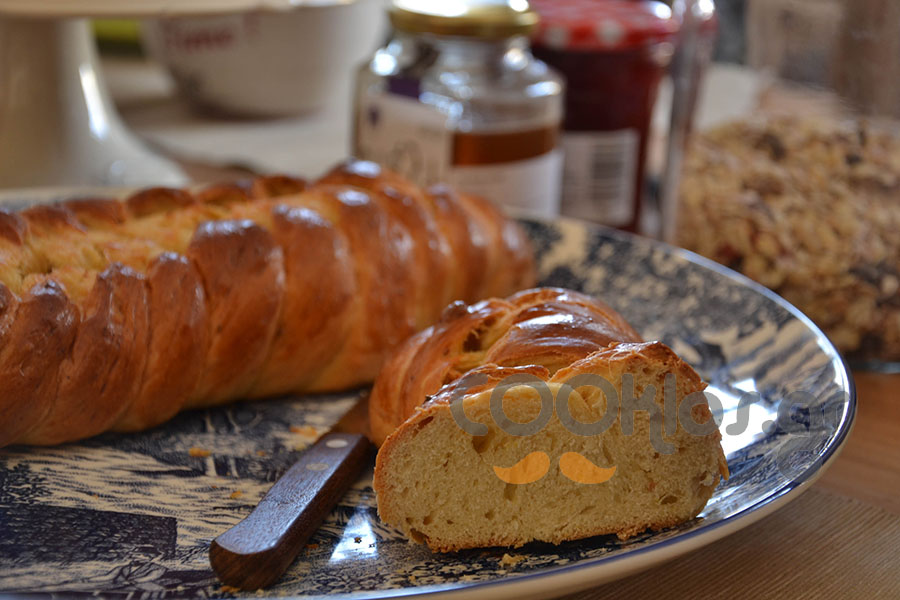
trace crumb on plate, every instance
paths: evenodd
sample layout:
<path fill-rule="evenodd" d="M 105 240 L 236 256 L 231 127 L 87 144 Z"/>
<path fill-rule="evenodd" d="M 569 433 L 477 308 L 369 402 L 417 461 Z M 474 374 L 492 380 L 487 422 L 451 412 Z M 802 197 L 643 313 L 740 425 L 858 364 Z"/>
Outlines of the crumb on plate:
<path fill-rule="evenodd" d="M 505 553 L 499 561 L 499 565 L 503 566 L 512 567 L 526 560 L 526 557 L 519 555 L 512 555 Z"/>
<path fill-rule="evenodd" d="M 299 426 L 295 425 L 291 425 L 289 429 L 293 433 L 299 434 L 308 437 L 318 437 L 318 430 L 314 427 L 307 425 Z"/>

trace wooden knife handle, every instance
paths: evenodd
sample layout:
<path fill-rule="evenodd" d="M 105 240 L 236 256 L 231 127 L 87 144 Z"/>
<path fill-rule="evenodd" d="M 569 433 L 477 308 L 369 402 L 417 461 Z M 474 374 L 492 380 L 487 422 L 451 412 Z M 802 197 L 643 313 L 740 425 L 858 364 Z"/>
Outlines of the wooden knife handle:
<path fill-rule="evenodd" d="M 357 434 L 331 433 L 324 436 L 302 454 L 301 459 L 277 481 L 250 515 L 211 542 L 209 554 L 210 563 L 217 576 L 224 584 L 245 590 L 254 590 L 266 587 L 278 580 L 292 563 L 300 550 L 356 479 L 368 461 L 373 446 L 366 437 Z"/>

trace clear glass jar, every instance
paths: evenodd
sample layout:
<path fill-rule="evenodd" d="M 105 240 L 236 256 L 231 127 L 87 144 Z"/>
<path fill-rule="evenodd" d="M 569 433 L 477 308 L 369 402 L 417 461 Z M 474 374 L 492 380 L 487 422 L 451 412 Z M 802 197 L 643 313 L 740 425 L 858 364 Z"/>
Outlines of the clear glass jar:
<path fill-rule="evenodd" d="M 536 20 L 526 2 L 467 1 L 465 14 L 449 17 L 425 18 L 433 3 L 395 0 L 390 13 L 395 33 L 358 73 L 355 103 L 354 154 L 391 167 L 424 186 L 444 181 L 462 190 L 532 214 L 552 216 L 558 213 L 562 163 L 557 146 L 562 114 L 562 79 L 545 64 L 531 56 L 528 36 Z"/>

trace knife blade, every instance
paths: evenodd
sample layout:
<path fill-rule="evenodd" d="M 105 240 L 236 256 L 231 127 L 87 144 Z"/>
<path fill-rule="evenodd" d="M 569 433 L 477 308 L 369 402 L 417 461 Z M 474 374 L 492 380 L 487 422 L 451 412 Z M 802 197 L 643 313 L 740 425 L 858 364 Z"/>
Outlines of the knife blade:
<path fill-rule="evenodd" d="M 271 488 L 250 515 L 212 541 L 208 557 L 213 570 L 223 584 L 244 590 L 254 590 L 267 587 L 279 579 L 293 562 L 301 549 L 370 461 L 374 445 L 368 440 L 368 393 L 364 392 L 347 413 L 312 446 L 304 451 L 300 458 Z"/>

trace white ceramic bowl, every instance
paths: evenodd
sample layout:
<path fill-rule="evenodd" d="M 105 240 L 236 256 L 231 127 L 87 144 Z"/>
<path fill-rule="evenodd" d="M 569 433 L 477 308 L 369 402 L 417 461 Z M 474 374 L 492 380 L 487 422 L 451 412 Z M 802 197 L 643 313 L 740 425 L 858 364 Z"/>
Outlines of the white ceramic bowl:
<path fill-rule="evenodd" d="M 348 93 L 347 83 L 353 77 L 356 66 L 376 48 L 383 35 L 386 21 L 383 0 L 334 0 L 301 5 L 286 11 L 261 11 L 219 16 L 168 17 L 146 21 L 143 27 L 144 43 L 150 55 L 168 67 L 183 94 L 194 104 L 223 113 L 250 116 L 280 116 L 298 114 L 319 108 L 337 93 Z"/>

